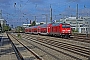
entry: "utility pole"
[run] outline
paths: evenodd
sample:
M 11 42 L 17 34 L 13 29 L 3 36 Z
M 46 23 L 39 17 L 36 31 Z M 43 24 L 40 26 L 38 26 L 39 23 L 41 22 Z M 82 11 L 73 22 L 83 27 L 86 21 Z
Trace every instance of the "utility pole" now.
M 15 1 L 14 5 L 15 11 L 15 15 L 16 13 L 16 7 L 17 3 Z M 16 23 L 17 22 L 14 23 L 13 22 L 14 26 Z M 17 21 L 18 24 L 18 19 Z M 15 16 L 16 18 L 16 15 Z
M 20 22 L 21 22 L 23 22 L 21 20 L 21 14 L 22 16 L 21 11 L 21 3 L 20 6 Z M 22 27 L 22 23 L 21 24 Z
M 52 8 L 50 3 L 50 18 L 52 24 Z
M 35 17 L 35 23 L 36 21 L 36 15 Z
M 0 10 L 0 19 L 2 19 L 2 10 Z
M 0 46 L 2 46 L 3 42 L 3 21 L 1 21 L 0 26 L 1 24 L 0 28 L 1 26 L 1 31 L 2 37 L 0 39 Z M 2 9 L 0 12 L 0 20 L 2 17 Z M 1 49 L 0 51 L 1 53 Z
M 26 19 L 27 23 L 27 28 L 28 26 L 28 18 Z
M 77 3 L 76 12 L 76 31 L 78 28 L 78 20 L 77 22 L 78 18 L 78 5 Z
M 78 19 L 78 5 L 77 3 L 76 14 L 76 19 Z
M 47 15 L 45 15 L 46 17 L 46 25 L 47 23 Z

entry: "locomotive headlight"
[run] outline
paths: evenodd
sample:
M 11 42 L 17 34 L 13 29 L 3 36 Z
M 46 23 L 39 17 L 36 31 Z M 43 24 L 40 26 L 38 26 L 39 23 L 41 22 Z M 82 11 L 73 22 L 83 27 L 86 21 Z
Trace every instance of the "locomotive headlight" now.
M 69 31 L 68 33 L 70 33 Z
M 64 33 L 63 31 L 62 33 Z
M 68 31 L 70 31 L 69 29 Z

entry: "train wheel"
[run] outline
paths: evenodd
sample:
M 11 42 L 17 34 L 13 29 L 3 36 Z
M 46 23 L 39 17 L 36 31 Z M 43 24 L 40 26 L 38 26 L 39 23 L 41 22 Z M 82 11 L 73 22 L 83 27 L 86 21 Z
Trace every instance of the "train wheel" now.
M 60 38 L 63 36 L 59 35 Z
M 62 38 L 65 38 L 64 34 L 63 36 L 62 34 Z
M 70 38 L 70 34 L 68 37 Z
M 69 35 L 65 35 L 65 38 L 69 38 Z

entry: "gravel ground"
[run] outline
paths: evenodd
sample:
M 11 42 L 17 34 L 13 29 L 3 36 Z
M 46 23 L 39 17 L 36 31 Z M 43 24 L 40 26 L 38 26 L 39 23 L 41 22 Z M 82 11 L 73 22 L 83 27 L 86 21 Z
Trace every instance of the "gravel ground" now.
M 18 50 L 23 57 L 24 60 L 37 60 L 37 58 L 30 52 L 24 47 L 22 46 L 24 45 L 22 45 L 16 40 L 11 36 L 9 35 L 10 38 L 15 45 Z
M 29 41 L 28 39 L 29 44 L 28 48 L 29 46 L 30 48 L 33 47 L 29 45 L 33 45 L 34 45 L 34 49 L 33 50 L 43 58 L 46 60 L 76 60 L 78 59 L 70 58 L 72 57 L 66 55 L 62 53 L 60 53 L 47 47 L 41 45 L 31 41 L 30 40 L 28 37 Z M 83 60 L 87 60 L 87 58 L 80 56 L 76 55 L 79 56 L 77 57 Z M 43 35 L 42 37 L 44 37 Z M 27 38 L 27 37 L 26 36 L 26 38 Z M 48 36 L 48 38 L 49 38 L 49 37 Z M 50 38 L 51 40 L 51 37 Z M 24 37 L 24 39 L 25 39 L 25 38 Z M 34 37 L 34 39 L 35 39 L 35 38 Z M 58 39 L 58 38 L 57 37 L 57 39 Z M 27 41 L 27 40 L 26 39 L 26 41 Z M 26 42 L 26 44 L 27 44 L 27 43 Z M 61 50 L 62 50 L 62 49 L 61 48 Z M 71 54 L 72 54 L 72 53 L 71 52 Z

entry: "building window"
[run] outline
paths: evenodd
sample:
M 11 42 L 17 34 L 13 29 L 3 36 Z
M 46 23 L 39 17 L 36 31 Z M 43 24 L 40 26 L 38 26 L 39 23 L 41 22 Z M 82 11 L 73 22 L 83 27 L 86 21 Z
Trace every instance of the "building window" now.
M 71 24 L 75 24 L 77 23 L 73 23 Z
M 84 21 L 82 20 L 76 20 L 79 21 Z
M 84 23 L 80 23 L 78 24 L 82 24 Z
M 73 27 L 77 27 L 75 26 L 70 26 Z

